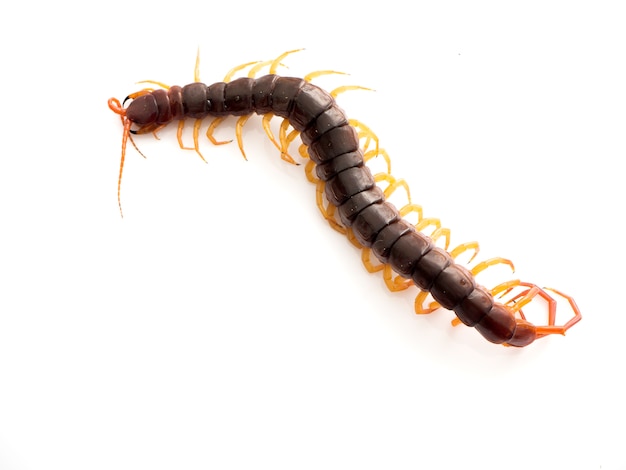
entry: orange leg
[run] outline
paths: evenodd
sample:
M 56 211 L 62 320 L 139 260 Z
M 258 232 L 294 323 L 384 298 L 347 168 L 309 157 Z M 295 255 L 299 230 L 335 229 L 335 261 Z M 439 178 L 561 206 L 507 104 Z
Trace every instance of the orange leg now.
M 250 62 L 233 67 L 225 76 L 223 80 L 225 83 L 232 81 L 233 78 L 236 73 L 248 67 L 259 63 L 259 61 L 252 61 L 254 62 Z M 254 75 L 253 75 L 248 78 L 254 78 Z
M 471 263 L 478 254 L 480 249 L 478 242 L 468 242 L 460 245 L 454 248 L 450 253 L 453 259 L 457 259 L 457 257 L 469 250 L 475 251 L 467 263 Z
M 274 115 L 273 113 L 268 113 L 263 116 L 262 121 L 262 125 L 265 132 L 267 136 L 276 148 L 280 151 L 281 149 L 280 145 L 274 136 L 271 127 L 271 123 L 270 125 L 271 120 Z
M 372 89 L 360 86 L 350 85 L 346 85 L 348 86 L 341 86 L 336 88 L 330 92 L 330 95 L 335 99 L 338 95 L 347 91 L 354 90 L 358 90 L 373 91 Z
M 295 53 L 304 50 L 302 49 L 294 49 L 296 50 L 291 50 L 283 53 L 273 60 L 270 66 L 269 73 L 272 74 L 276 74 L 277 70 L 280 65 L 282 65 L 281 62 L 285 57 L 293 53 Z
M 428 307 L 425 307 L 424 304 L 429 294 L 427 291 L 421 291 L 416 297 L 414 305 L 416 315 L 417 314 L 429 314 L 442 307 L 439 303 L 435 301 L 429 303 Z
M 331 227 L 340 233 L 346 234 L 346 228 L 339 224 L 336 219 L 335 214 L 335 206 L 329 203 L 325 207 L 324 202 L 324 192 L 325 184 L 323 181 L 319 180 L 316 187 L 316 203 L 322 215 L 329 223 Z
M 364 248 L 356 238 L 351 228 L 345 228 L 347 239 L 358 249 L 362 249 Z
M 364 266 L 369 273 L 373 273 L 381 271 L 385 268 L 386 265 L 381 263 L 374 263 L 371 258 L 371 248 L 362 248 L 361 259 Z
M 149 80 L 143 80 L 135 83 L 140 84 L 147 83 L 157 85 L 157 86 L 166 90 L 167 90 L 171 87 L 170 86 L 164 83 L 159 81 Z M 141 95 L 137 94 L 142 92 L 138 92 L 128 96 L 132 98 L 134 98 L 133 99 Z M 141 91 L 150 92 L 155 90 L 152 88 L 147 88 Z M 146 93 L 141 93 L 144 94 Z
M 560 291 L 550 288 L 541 288 L 531 283 L 515 280 L 501 284 L 492 290 L 494 296 L 502 292 L 504 296 L 516 287 L 522 287 L 526 289 L 506 301 L 505 305 L 509 306 L 514 313 L 518 313 L 521 319 L 525 319 L 522 309 L 531 302 L 537 296 L 542 298 L 547 302 L 548 308 L 548 320 L 546 325 L 536 326 L 538 338 L 553 334 L 559 334 L 564 335 L 566 331 L 582 319 L 581 311 L 572 297 Z M 551 291 L 567 300 L 574 315 L 572 318 L 562 325 L 556 325 L 557 301 L 545 291 Z
M 566 299 L 570 305 L 571 308 L 575 315 L 561 327 L 556 327 L 562 329 L 562 332 L 559 331 L 560 334 L 565 334 L 566 331 L 582 319 L 582 315 L 580 310 L 572 296 L 566 294 L 556 289 L 552 288 L 544 287 L 544 290 L 548 290 Z M 552 334 L 544 327 L 538 327 L 538 332 L 542 334 Z M 556 311 L 554 317 L 552 323 L 556 323 Z
M 389 264 L 385 264 L 383 271 L 383 278 L 385 282 L 386 287 L 392 292 L 398 292 L 403 291 L 414 285 L 414 284 L 410 279 L 406 279 L 398 275 L 394 276 L 394 272 Z
M 283 119 L 280 127 L 279 134 L 280 147 L 279 149 L 281 153 L 281 159 L 289 163 L 297 165 L 294 159 L 289 155 L 288 151 L 290 144 L 299 134 L 297 131 L 292 132 L 287 136 L 287 130 L 290 125 L 288 119 Z
M 379 173 L 374 176 L 375 183 L 387 182 L 388 184 L 384 191 L 385 198 L 389 198 L 389 196 L 393 193 L 401 186 L 406 192 L 407 197 L 409 204 L 411 201 L 410 190 L 406 181 L 402 179 L 396 180 L 392 175 L 384 173 Z
M 217 141 L 213 135 L 213 133 L 219 124 L 225 120 L 225 117 L 216 117 L 210 124 L 206 132 L 206 136 L 213 145 L 222 145 L 227 144 L 232 142 L 232 140 L 224 141 Z
M 207 163 L 207 162 L 201 153 L 199 149 L 199 131 L 202 121 L 202 119 L 196 119 L 194 125 L 193 131 L 193 135 L 194 149 L 196 152 L 205 163 Z
M 374 149 L 375 153 L 379 153 L 379 140 L 377 135 L 367 126 L 361 122 L 354 119 L 350 119 L 349 124 L 358 129 L 358 135 L 359 139 L 366 139 L 362 147 L 364 154 L 368 151 L 372 141 L 376 144 Z
M 311 82 L 312 80 L 321 76 L 334 74 L 343 75 L 349 75 L 347 73 L 331 70 L 321 70 L 319 71 L 315 71 L 308 74 L 303 77 L 306 82 Z
M 177 132 L 177 138 L 180 148 L 184 150 L 195 150 L 196 152 L 205 163 L 207 163 L 206 159 L 204 158 L 199 149 L 199 142 L 198 135 L 202 120 L 203 119 L 196 119 L 193 130 L 193 137 L 194 147 L 186 147 L 183 143 L 182 139 L 185 120 L 180 120 L 178 125 Z
M 417 216 L 417 220 L 414 225 L 417 225 L 423 218 L 423 210 L 421 206 L 413 203 L 409 203 L 402 207 L 399 211 L 400 217 L 404 218 L 411 213 L 415 213 Z
M 387 167 L 387 173 L 390 174 L 391 168 L 390 158 L 386 150 L 381 148 L 379 149 L 366 151 L 364 154 L 364 161 L 367 162 L 372 159 L 380 156 L 384 159 Z
M 496 257 L 482 262 L 478 264 L 471 269 L 471 273 L 475 276 L 489 267 L 499 264 L 505 264 L 509 266 L 513 272 L 515 272 L 515 268 L 511 260 L 499 257 Z
M 305 166 L 305 174 L 309 182 L 316 184 L 320 181 L 314 173 L 315 168 L 315 164 L 312 160 L 308 160 Z
M 418 222 L 415 226 L 418 231 L 423 232 L 426 227 L 431 226 L 436 227 L 430 235 L 430 237 L 435 243 L 439 238 L 444 237 L 445 241 L 444 249 L 448 249 L 450 241 L 450 235 L 451 237 L 450 229 L 441 227 L 441 223 L 439 219 L 435 218 L 424 218 Z
M 236 126 L 236 132 L 235 130 L 238 146 L 244 159 L 247 160 L 247 158 L 243 146 L 243 140 L 242 135 L 243 127 L 251 115 L 245 115 L 240 117 L 237 121 Z

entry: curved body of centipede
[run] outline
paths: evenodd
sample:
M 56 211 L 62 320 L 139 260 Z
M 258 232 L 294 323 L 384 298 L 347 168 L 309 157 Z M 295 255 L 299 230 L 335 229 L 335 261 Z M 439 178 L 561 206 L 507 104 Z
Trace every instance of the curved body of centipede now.
M 551 290 L 568 301 L 574 313 L 573 317 L 561 326 L 556 324 L 556 301 L 545 290 L 527 282 L 511 281 L 489 290 L 477 284 L 474 275 L 488 265 L 508 261 L 500 259 L 485 263 L 471 271 L 454 262 L 456 255 L 467 249 L 477 249 L 477 245 L 467 244 L 449 252 L 435 244 L 434 238 L 450 235 L 437 225 L 432 238 L 419 231 L 435 219 L 423 220 L 421 224 L 413 224 L 402 218 L 408 211 L 419 211 L 421 220 L 421 207 L 410 204 L 399 210 L 386 200 L 389 193 L 403 184 L 389 175 L 382 177 L 374 176 L 365 164 L 368 153 L 361 148 L 360 139 L 364 135 L 370 140 L 374 134 L 360 131 L 367 128 L 356 121 L 350 122 L 331 94 L 301 78 L 277 76 L 275 71 L 280 62 L 290 51 L 271 62 L 270 73 L 259 78 L 247 77 L 206 85 L 199 82 L 196 62 L 196 82 L 182 87 L 174 86 L 163 89 L 145 89 L 129 96 L 132 100 L 126 109 L 116 98 L 109 99 L 109 107 L 120 116 L 124 127 L 122 156 L 118 186 L 118 201 L 127 141 L 135 134 L 155 132 L 173 121 L 179 121 L 179 143 L 184 148 L 181 137 L 184 118 L 194 118 L 194 149 L 201 155 L 198 148 L 198 130 L 203 119 L 210 116 L 216 118 L 206 135 L 214 142 L 212 131 L 225 116 L 240 116 L 237 126 L 237 136 L 241 150 L 241 128 L 251 114 L 278 116 L 284 119 L 279 143 L 270 135 L 285 160 L 293 162 L 287 151 L 288 146 L 299 132 L 308 158 L 307 177 L 318 185 L 318 206 L 334 228 L 344 232 L 356 246 L 363 250 L 363 262 L 370 271 L 384 270 L 386 283 L 391 290 L 401 290 L 413 284 L 420 289 L 418 313 L 431 312 L 421 306 L 428 292 L 435 301 L 432 306 L 453 310 L 461 322 L 476 329 L 491 343 L 522 347 L 545 335 L 562 334 L 581 319 L 580 311 L 571 297 L 555 290 Z M 536 297 L 542 297 L 548 304 L 548 325 L 536 326 L 526 320 L 521 308 Z M 506 293 L 518 286 L 524 290 L 503 304 L 493 298 L 498 293 Z M 372 252 L 380 263 L 376 266 L 368 259 Z M 389 184 L 384 191 L 377 183 L 384 180 Z M 288 124 L 295 130 L 290 133 L 286 132 Z

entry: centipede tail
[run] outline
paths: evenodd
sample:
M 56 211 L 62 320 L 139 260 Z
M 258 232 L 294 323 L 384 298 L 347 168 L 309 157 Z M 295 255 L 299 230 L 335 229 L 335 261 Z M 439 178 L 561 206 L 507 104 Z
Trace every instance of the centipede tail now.
M 311 160 L 305 167 L 306 178 L 317 185 L 318 206 L 332 226 L 346 235 L 355 246 L 363 250 L 362 261 L 371 272 L 383 271 L 387 285 L 392 290 L 402 290 L 413 284 L 431 295 L 434 301 L 431 306 L 441 306 L 455 312 L 459 322 L 476 329 L 490 342 L 510 346 L 523 347 L 548 334 L 562 334 L 581 319 L 580 311 L 571 297 L 555 292 L 569 301 L 575 316 L 563 326 L 557 326 L 555 318 L 556 302 L 546 291 L 532 284 L 516 281 L 496 287 L 491 291 L 477 284 L 474 275 L 489 266 L 510 261 L 499 258 L 481 263 L 471 271 L 456 263 L 455 257 L 468 250 L 478 251 L 478 243 L 463 244 L 448 253 L 450 231 L 441 227 L 438 219 L 423 219 L 421 207 L 411 203 L 408 185 L 390 174 L 389 158 L 379 146 L 377 136 L 361 122 L 349 120 L 334 98 L 342 89 L 329 93 L 308 81 L 312 77 L 335 72 L 323 71 L 311 74 L 305 79 L 275 75 L 275 70 L 287 52 L 272 62 L 255 64 L 249 76 L 231 80 L 234 73 L 245 66 L 231 70 L 225 81 L 207 85 L 200 83 L 196 64 L 195 82 L 182 87 L 173 86 L 166 89 L 142 90 L 130 96 L 132 100 L 126 109 L 113 97 L 108 106 L 121 117 L 124 127 L 118 189 L 118 201 L 127 142 L 133 133 L 153 132 L 173 121 L 180 121 L 179 140 L 184 118 L 194 118 L 194 148 L 199 155 L 197 136 L 201 121 L 208 116 L 215 119 L 206 133 L 213 143 L 222 144 L 212 137 L 213 129 L 227 116 L 240 116 L 236 129 L 238 144 L 244 156 L 241 131 L 249 115 L 277 116 L 286 120 L 281 126 L 278 140 L 269 132 L 269 118 L 264 119 L 264 127 L 285 160 L 294 163 L 287 149 L 299 132 L 303 145 L 299 153 Z M 521 308 L 538 295 L 550 303 L 548 325 L 537 327 L 526 320 Z M 373 175 L 364 160 L 380 154 L 384 155 L 388 173 Z M 398 188 L 405 188 L 409 202 L 398 210 L 386 198 Z M 526 290 L 503 304 L 494 300 L 494 294 L 499 290 L 507 292 L 518 286 Z M 412 224 L 402 217 L 412 212 L 418 214 L 418 224 Z M 265 65 L 270 65 L 270 74 L 257 78 L 253 76 Z M 434 226 L 432 238 L 420 231 L 428 226 Z M 446 247 L 436 246 L 436 238 L 445 238 Z M 373 254 L 381 265 L 373 265 L 369 253 Z M 387 184 L 386 190 L 378 186 L 382 181 Z M 422 314 L 432 310 L 419 307 Z M 415 301 L 424 302 L 424 294 Z M 362 87 L 342 87 L 346 89 L 357 89 Z M 294 130 L 287 132 L 289 124 Z M 392 272 L 398 275 L 392 280 Z

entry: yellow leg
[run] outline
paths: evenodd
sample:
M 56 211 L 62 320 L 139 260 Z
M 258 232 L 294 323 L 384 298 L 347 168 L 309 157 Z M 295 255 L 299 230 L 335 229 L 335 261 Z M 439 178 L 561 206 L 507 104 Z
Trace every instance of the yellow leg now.
M 298 149 L 298 151 L 300 155 L 303 159 L 309 160 L 309 157 L 307 147 L 305 144 L 301 144 Z M 314 162 L 313 165 L 315 165 Z
M 143 80 L 135 83 L 139 84 L 148 83 L 156 85 L 163 89 L 167 90 L 171 87 L 170 86 L 162 82 L 151 80 Z M 148 88 L 143 90 L 147 91 L 154 91 L 154 89 L 150 88 Z
M 335 207 L 329 203 L 325 206 L 323 197 L 324 193 L 325 183 L 321 180 L 317 183 L 316 192 L 316 204 L 322 215 L 329 223 L 331 227 L 340 233 L 346 234 L 346 228 L 338 223 L 335 217 Z
M 258 62 L 250 69 L 250 70 L 248 74 L 248 78 L 255 78 L 259 71 L 266 67 L 270 66 L 273 62 L 273 60 L 268 61 Z M 284 64 L 279 64 L 282 65 Z
M 377 154 L 379 150 L 379 140 L 377 135 L 367 126 L 361 122 L 354 119 L 350 119 L 348 123 L 359 130 L 357 132 L 359 139 L 365 139 L 362 149 L 365 154 L 368 151 L 372 141 L 375 142 L 375 148 L 374 150 Z
M 236 73 L 248 67 L 259 63 L 259 61 L 252 61 L 254 62 L 250 62 L 233 67 L 225 76 L 223 80 L 225 83 L 232 81 L 233 78 Z M 254 78 L 253 76 L 249 78 Z
M 280 152 L 281 149 L 280 145 L 277 141 L 271 129 L 271 123 L 270 125 L 271 120 L 274 115 L 273 113 L 268 113 L 263 116 L 262 121 L 262 125 L 264 130 L 266 134 L 270 140 Z
M 227 144 L 232 142 L 232 140 L 224 141 L 217 141 L 213 135 L 213 133 L 219 124 L 220 124 L 227 118 L 223 117 L 216 117 L 210 124 L 206 132 L 206 136 L 213 145 L 222 145 Z
M 413 225 L 417 225 L 423 218 L 423 210 L 421 206 L 413 203 L 409 203 L 402 207 L 399 211 L 400 216 L 403 218 L 407 216 L 408 214 L 413 213 L 417 214 L 417 222 Z
M 439 219 L 435 218 L 424 218 L 418 222 L 415 226 L 418 231 L 423 232 L 426 227 L 430 226 L 434 226 L 435 230 L 430 234 L 430 238 L 435 242 L 443 236 L 446 240 L 445 245 L 445 249 L 447 250 L 449 246 L 451 233 L 450 234 L 450 229 L 441 227 L 441 223 Z
M 307 178 L 308 181 L 314 184 L 316 184 L 320 181 L 318 177 L 314 174 L 315 164 L 312 160 L 308 160 L 305 166 L 305 174 Z
M 428 307 L 424 307 L 424 303 L 426 300 L 429 294 L 427 291 L 421 291 L 416 297 L 414 307 L 415 305 L 415 310 L 416 314 L 429 314 L 435 311 L 440 308 L 442 308 L 440 304 L 434 301 L 429 303 Z
M 410 190 L 408 185 L 404 179 L 396 180 L 392 175 L 384 173 L 379 173 L 374 176 L 375 183 L 379 183 L 384 181 L 388 183 L 388 186 L 384 190 L 385 198 L 389 198 L 391 194 L 392 194 L 400 187 L 404 188 L 410 205 L 411 201 Z
M 345 75 L 349 75 L 345 73 L 332 70 L 321 70 L 319 71 L 315 71 L 308 74 L 303 77 L 306 82 L 311 82 L 312 80 L 321 76 L 333 74 Z
M 281 155 L 281 159 L 289 163 L 297 165 L 294 159 L 289 155 L 288 150 L 291 142 L 288 139 L 287 130 L 290 125 L 288 119 L 283 119 L 279 131 L 280 151 Z M 294 134 L 290 132 L 291 140 L 295 139 L 295 138 L 299 133 Z
M 380 148 L 380 149 L 366 151 L 364 154 L 364 161 L 367 162 L 372 159 L 376 157 L 381 156 L 385 161 L 387 168 L 387 173 L 390 174 L 391 172 L 391 164 L 389 155 L 385 149 Z
M 374 91 L 372 89 L 360 86 L 351 85 L 347 85 L 345 86 L 341 86 L 336 88 L 330 92 L 330 94 L 333 98 L 337 98 L 338 95 L 347 91 L 356 90 Z
M 398 275 L 394 277 L 394 273 L 390 265 L 386 264 L 385 263 L 383 271 L 383 278 L 388 289 L 392 292 L 397 292 L 405 290 L 415 284 L 409 279 L 406 279 Z
M 243 140 L 242 135 L 243 127 L 251 115 L 245 115 L 240 117 L 237 121 L 236 126 L 236 130 L 235 130 L 238 146 L 244 159 L 247 160 L 243 145 Z
M 369 273 L 373 273 L 381 271 L 385 268 L 385 265 L 381 263 L 374 264 L 371 259 L 371 248 L 362 248 L 361 259 L 364 266 Z
M 469 250 L 475 251 L 467 263 L 471 263 L 478 254 L 480 248 L 478 242 L 469 242 L 460 245 L 453 249 L 450 253 L 451 257 L 455 259 L 463 253 Z
M 287 56 L 293 53 L 295 53 L 304 50 L 302 49 L 295 49 L 297 50 L 292 50 L 285 52 L 272 61 L 269 71 L 270 74 L 276 74 L 277 68 L 281 65 L 281 61 Z
M 470 272 L 475 276 L 489 267 L 499 264 L 505 264 L 509 266 L 513 272 L 515 272 L 515 268 L 511 260 L 499 257 L 497 257 L 482 262 L 473 267 Z
M 194 124 L 193 135 L 194 147 L 185 147 L 182 140 L 182 136 L 184 127 L 184 120 L 180 120 L 178 125 L 177 134 L 177 138 L 180 148 L 184 150 L 195 150 L 202 160 L 206 162 L 206 161 L 202 155 L 199 150 L 198 133 L 202 120 L 198 118 Z
M 364 248 L 359 242 L 354 235 L 354 234 L 351 228 L 345 228 L 346 235 L 349 241 L 358 249 L 362 249 Z
M 207 162 L 201 153 L 199 147 L 199 130 L 201 126 L 202 120 L 203 119 L 196 119 L 194 125 L 193 131 L 193 135 L 194 149 L 196 152 L 205 163 L 207 163 Z

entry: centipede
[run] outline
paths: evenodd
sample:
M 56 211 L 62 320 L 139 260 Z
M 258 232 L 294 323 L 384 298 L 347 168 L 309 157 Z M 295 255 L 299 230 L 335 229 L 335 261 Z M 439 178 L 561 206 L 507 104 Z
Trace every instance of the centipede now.
M 149 80 L 142 82 L 152 85 L 128 95 L 122 102 L 115 98 L 108 99 L 108 106 L 121 120 L 123 127 L 121 158 L 117 186 L 117 201 L 122 218 L 121 186 L 128 141 L 141 154 L 133 136 L 156 133 L 176 121 L 179 148 L 194 151 L 206 162 L 199 145 L 201 125 L 207 117 L 213 118 L 206 131 L 206 138 L 215 145 L 226 144 L 214 138 L 214 131 L 227 117 L 236 116 L 235 132 L 237 143 L 243 157 L 247 158 L 243 143 L 243 127 L 253 114 L 262 116 L 263 129 L 286 163 L 299 165 L 290 151 L 299 136 L 298 153 L 303 162 L 306 178 L 315 185 L 315 200 L 322 216 L 334 230 L 343 234 L 360 251 L 363 265 L 370 273 L 382 273 L 385 285 L 391 292 L 400 292 L 414 286 L 418 289 L 414 308 L 416 313 L 425 314 L 443 308 L 454 312 L 453 326 L 464 325 L 475 328 L 489 343 L 521 348 L 549 335 L 563 335 L 583 317 L 573 297 L 558 290 L 515 279 L 487 288 L 477 283 L 476 278 L 483 270 L 501 263 L 514 268 L 510 259 L 494 258 L 469 266 L 480 249 L 477 242 L 464 243 L 450 250 L 450 230 L 441 226 L 439 219 L 423 217 L 422 207 L 412 202 L 408 183 L 392 175 L 389 155 L 379 144 L 379 137 L 362 122 L 348 118 L 336 99 L 340 93 L 363 87 L 343 86 L 328 92 L 311 82 L 322 75 L 341 73 L 330 70 L 313 72 L 301 78 L 276 74 L 287 56 L 300 50 L 290 50 L 269 61 L 249 62 L 231 69 L 222 81 L 207 85 L 200 81 L 198 51 L 194 72 L 194 82 L 183 86 L 172 86 Z M 531 323 L 523 311 L 529 303 L 543 298 L 546 321 L 542 326 Z M 193 120 L 193 147 L 184 146 L 183 129 L 188 120 Z M 408 202 L 398 209 L 388 200 L 395 191 L 405 191 Z M 369 160 L 382 156 L 387 170 L 373 174 L 368 165 Z M 557 324 L 557 307 L 568 309 L 568 321 Z M 456 260 L 465 252 L 473 253 L 466 268 Z M 277 135 L 270 122 L 274 117 L 282 119 Z M 247 69 L 247 76 L 234 76 Z M 407 220 L 410 213 L 418 222 Z

